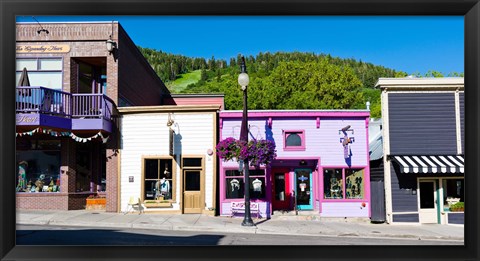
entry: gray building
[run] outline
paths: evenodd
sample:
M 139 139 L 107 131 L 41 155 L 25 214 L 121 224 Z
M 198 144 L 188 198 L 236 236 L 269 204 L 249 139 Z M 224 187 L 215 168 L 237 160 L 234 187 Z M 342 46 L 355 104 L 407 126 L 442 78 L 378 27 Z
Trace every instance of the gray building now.
M 463 204 L 464 198 L 464 78 L 406 78 L 380 78 L 376 84 L 381 90 L 383 130 L 383 155 L 386 219 L 387 223 L 415 223 L 464 224 Z

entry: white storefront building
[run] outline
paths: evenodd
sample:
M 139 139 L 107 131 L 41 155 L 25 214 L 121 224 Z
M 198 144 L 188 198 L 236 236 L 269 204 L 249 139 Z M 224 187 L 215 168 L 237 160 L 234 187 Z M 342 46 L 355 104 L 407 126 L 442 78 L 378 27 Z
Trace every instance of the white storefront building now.
M 216 202 L 216 167 L 215 146 L 217 142 L 217 129 L 219 105 L 196 105 L 127 107 L 119 108 L 120 115 L 119 126 L 121 135 L 120 158 L 119 202 L 121 211 L 128 211 L 132 200 L 139 205 L 140 210 L 147 212 L 190 213 L 204 213 L 214 215 Z

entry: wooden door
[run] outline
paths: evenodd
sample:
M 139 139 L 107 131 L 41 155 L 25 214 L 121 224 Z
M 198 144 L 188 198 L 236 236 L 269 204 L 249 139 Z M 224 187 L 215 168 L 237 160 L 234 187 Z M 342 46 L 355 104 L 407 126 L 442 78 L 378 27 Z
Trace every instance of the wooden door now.
M 204 205 L 203 194 L 203 185 L 202 172 L 199 170 L 184 170 L 183 173 L 183 213 L 201 213 Z
M 290 177 L 288 169 L 272 169 L 273 177 L 273 183 L 272 188 L 273 192 L 272 203 L 273 210 L 292 210 L 292 192 L 290 186 Z

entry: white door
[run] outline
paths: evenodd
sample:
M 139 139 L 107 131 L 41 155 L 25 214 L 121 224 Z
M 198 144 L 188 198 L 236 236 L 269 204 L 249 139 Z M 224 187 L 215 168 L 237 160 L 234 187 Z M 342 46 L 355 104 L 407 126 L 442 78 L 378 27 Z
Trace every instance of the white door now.
M 438 223 L 437 216 L 437 205 L 436 186 L 435 181 L 429 180 L 420 180 L 419 183 L 419 215 L 420 223 Z

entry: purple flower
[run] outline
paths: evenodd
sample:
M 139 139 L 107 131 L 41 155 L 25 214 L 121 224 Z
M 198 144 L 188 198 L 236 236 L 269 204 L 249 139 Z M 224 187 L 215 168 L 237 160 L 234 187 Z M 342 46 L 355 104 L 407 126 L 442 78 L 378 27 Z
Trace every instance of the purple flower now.
M 261 165 L 269 165 L 276 157 L 276 146 L 274 141 L 266 140 L 250 140 L 248 143 L 244 141 L 237 140 L 231 137 L 229 137 L 219 142 L 216 147 L 217 155 L 225 161 L 234 159 L 239 160 L 243 160 L 248 159 L 251 166 L 257 167 Z

